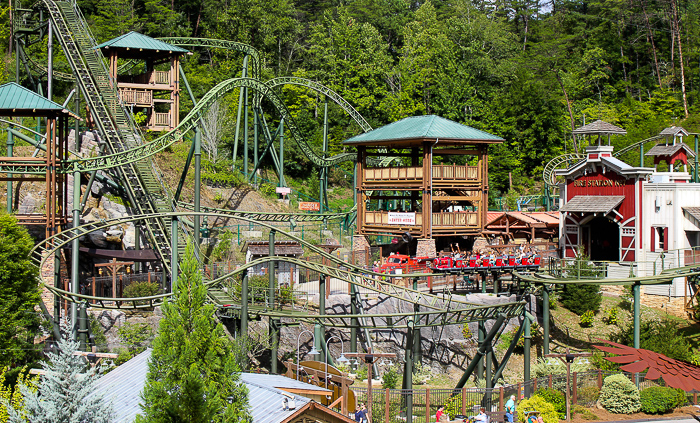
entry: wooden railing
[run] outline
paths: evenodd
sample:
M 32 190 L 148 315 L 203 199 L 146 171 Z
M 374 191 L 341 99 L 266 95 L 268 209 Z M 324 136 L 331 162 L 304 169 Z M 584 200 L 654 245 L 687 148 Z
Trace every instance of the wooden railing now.
M 117 80 L 124 83 L 143 84 L 153 84 L 170 85 L 170 71 L 153 71 L 135 75 L 120 75 Z
M 433 228 L 438 227 L 455 227 L 478 226 L 479 222 L 479 212 L 446 212 L 444 213 L 432 213 L 432 222 Z
M 423 167 L 388 167 L 386 168 L 375 168 L 365 169 L 364 174 L 364 180 L 368 182 L 395 180 L 421 180 L 423 177 Z
M 433 228 L 442 227 L 478 227 L 479 223 L 479 212 L 445 212 L 443 213 L 432 213 L 432 224 Z M 416 225 L 396 225 L 388 223 L 388 212 L 384 211 L 364 211 L 364 223 L 367 225 L 404 226 L 422 226 L 422 214 L 419 212 L 416 213 Z
M 153 113 L 153 126 L 170 126 L 170 113 Z
M 423 167 L 388 167 L 386 168 L 370 168 L 364 170 L 364 179 L 366 182 L 393 181 L 410 181 L 423 179 Z M 452 165 L 434 165 L 432 168 L 432 175 L 433 181 L 459 180 L 460 181 L 468 180 L 478 181 L 480 177 L 479 167 L 474 166 Z
M 432 174 L 433 180 L 439 179 L 442 180 L 479 180 L 479 171 L 478 167 L 474 166 L 450 165 L 434 165 L 432 168 Z
M 141 91 L 125 89 L 119 89 L 120 95 L 123 102 L 127 104 L 152 105 L 153 99 L 153 95 L 152 91 L 145 90 Z

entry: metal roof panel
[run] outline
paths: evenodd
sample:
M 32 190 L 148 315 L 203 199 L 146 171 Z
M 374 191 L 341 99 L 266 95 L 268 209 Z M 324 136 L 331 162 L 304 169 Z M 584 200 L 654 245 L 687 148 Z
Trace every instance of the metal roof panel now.
M 502 138 L 474 128 L 434 115 L 408 117 L 346 140 L 342 144 L 359 144 L 385 141 L 419 139 L 443 139 L 471 141 L 503 142 Z
M 189 51 L 183 48 L 172 45 L 145 35 L 132 31 L 105 42 L 95 47 L 96 49 L 111 48 L 124 48 L 170 52 L 177 53 L 188 53 Z
M 63 111 L 69 112 L 65 107 L 46 98 L 14 82 L 10 82 L 0 86 L 0 110 L 40 110 Z

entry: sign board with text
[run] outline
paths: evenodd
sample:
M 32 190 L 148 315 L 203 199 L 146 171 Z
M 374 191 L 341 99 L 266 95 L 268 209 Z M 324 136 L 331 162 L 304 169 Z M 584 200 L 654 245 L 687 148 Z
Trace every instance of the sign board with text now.
M 299 210 L 310 211 L 319 211 L 320 209 L 320 203 L 318 202 L 299 202 Z
M 393 225 L 416 225 L 415 213 L 411 212 L 412 213 L 394 212 L 388 212 L 388 224 Z
M 291 192 L 291 188 L 285 187 L 276 187 L 276 193 L 280 194 L 284 195 L 283 196 L 288 194 Z

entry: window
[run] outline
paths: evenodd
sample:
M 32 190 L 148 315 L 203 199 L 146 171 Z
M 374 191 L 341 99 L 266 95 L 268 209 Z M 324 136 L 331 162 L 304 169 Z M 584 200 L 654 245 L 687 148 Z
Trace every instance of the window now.
M 651 236 L 651 251 L 654 252 L 668 251 L 668 228 L 659 226 L 660 227 L 652 227 Z

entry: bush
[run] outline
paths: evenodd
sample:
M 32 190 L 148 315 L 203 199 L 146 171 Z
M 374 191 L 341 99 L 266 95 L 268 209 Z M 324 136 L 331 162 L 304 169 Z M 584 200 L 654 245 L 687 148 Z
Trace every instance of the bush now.
M 648 414 L 662 414 L 671 411 L 677 406 L 678 400 L 677 390 L 669 387 L 655 386 L 644 389 L 640 393 L 641 411 Z
M 687 339 L 682 333 L 679 321 L 667 318 L 659 320 L 642 320 L 640 327 L 640 348 L 647 349 L 677 360 L 688 361 L 692 359 L 691 345 Z M 619 329 L 620 331 L 611 335 L 610 340 L 616 342 L 629 346 L 633 346 L 633 324 L 631 323 Z
M 395 389 L 398 383 L 399 376 L 395 369 L 391 367 L 383 374 L 382 379 L 382 387 L 385 389 Z
M 531 370 L 535 377 L 546 377 L 550 375 L 557 375 L 566 374 L 566 365 L 561 360 L 553 358 L 549 359 L 543 358 L 539 358 L 536 364 L 532 366 Z M 582 373 L 591 370 L 592 366 L 587 362 L 582 362 L 580 358 L 576 358 L 574 362 L 571 365 L 571 372 Z
M 565 284 L 563 290 L 561 302 L 563 306 L 579 316 L 588 311 L 595 313 L 599 310 L 602 300 L 602 296 L 597 285 L 587 285 Z
M 588 386 L 583 386 L 577 390 L 577 398 L 580 403 L 587 404 L 595 404 L 598 400 L 600 393 L 600 389 L 596 386 L 590 385 Z
M 552 389 L 546 388 L 541 388 L 535 393 L 545 399 L 549 403 L 553 405 L 556 411 L 559 415 L 560 419 L 566 419 L 566 401 L 565 396 L 563 392 Z
M 155 282 L 143 281 L 134 281 L 124 288 L 123 293 L 123 297 L 128 298 L 150 297 L 161 293 L 161 289 L 159 284 Z M 136 301 L 136 305 L 144 305 L 149 303 L 145 300 L 143 301 Z
M 574 404 L 571 410 L 572 417 L 575 414 L 584 419 L 585 420 L 597 420 L 598 416 L 596 415 L 588 409 L 580 405 L 576 404 Z
M 611 307 L 613 308 L 608 309 L 606 316 L 604 319 L 605 323 L 609 325 L 618 325 L 619 323 L 618 309 L 615 307 Z
M 594 322 L 594 314 L 592 310 L 588 310 L 580 316 L 580 326 L 585 328 L 592 327 Z
M 552 404 L 548 402 L 542 397 L 538 395 L 533 395 L 531 398 L 523 400 L 517 405 L 517 417 L 519 421 L 524 422 L 526 417 L 525 414 L 529 411 L 539 411 L 544 423 L 559 423 L 559 415 Z
M 355 373 L 357 379 L 361 381 L 367 379 L 368 375 L 368 372 L 366 367 L 365 366 L 361 366 L 360 368 L 359 366 Z
M 628 378 L 621 374 L 618 374 L 605 377 L 600 396 L 600 403 L 610 412 L 620 414 L 631 414 L 639 411 L 641 406 L 639 390 L 636 387 Z

